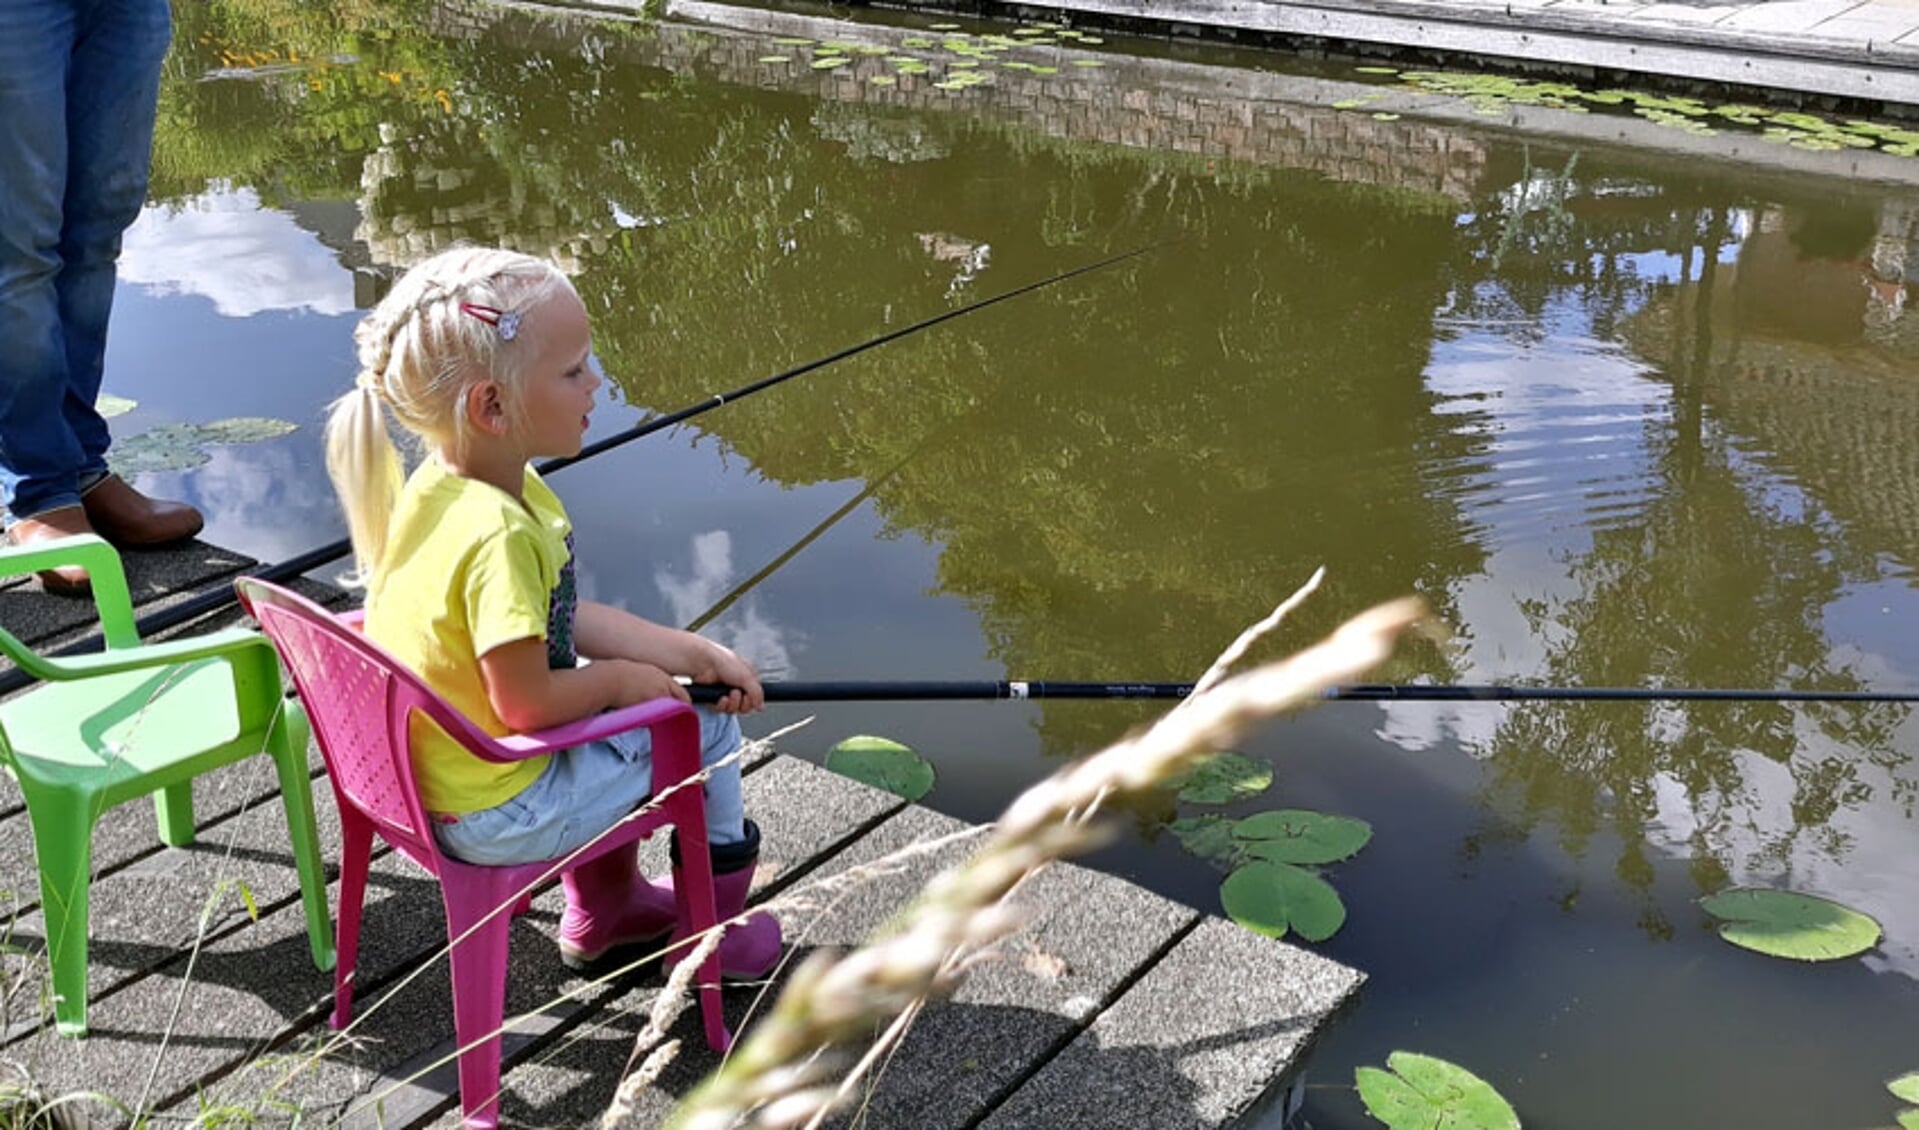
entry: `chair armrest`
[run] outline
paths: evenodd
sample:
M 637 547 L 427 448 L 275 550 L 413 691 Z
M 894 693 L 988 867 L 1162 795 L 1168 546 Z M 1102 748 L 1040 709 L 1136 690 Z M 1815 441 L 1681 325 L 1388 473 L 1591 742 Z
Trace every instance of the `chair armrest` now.
M 30 651 L 12 657 L 28 674 L 43 680 L 71 680 L 188 662 L 199 659 L 229 655 L 249 649 L 272 646 L 265 638 L 248 629 L 232 628 L 204 635 L 166 642 L 111 649 L 102 653 L 62 658 L 42 657 Z
M 694 714 L 692 706 L 670 697 L 664 697 L 602 713 L 575 722 L 538 731 L 487 740 L 488 749 L 475 748 L 473 752 L 489 761 L 514 761 L 557 751 L 659 723 L 680 713 Z
M 138 643 L 130 593 L 118 552 L 103 539 L 94 534 L 80 534 L 24 546 L 0 545 L 0 577 L 18 576 L 64 566 L 78 566 L 86 569 L 103 635 L 110 647 L 125 647 Z M 28 666 L 8 649 L 10 658 L 24 668 Z

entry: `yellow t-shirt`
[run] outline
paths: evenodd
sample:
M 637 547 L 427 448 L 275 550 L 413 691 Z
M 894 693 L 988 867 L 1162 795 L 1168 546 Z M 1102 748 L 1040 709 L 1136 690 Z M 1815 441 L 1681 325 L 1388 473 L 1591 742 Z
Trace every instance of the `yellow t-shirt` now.
M 522 503 L 490 484 L 454 475 L 430 457 L 409 477 L 391 522 L 384 565 L 371 580 L 366 606 L 365 632 L 489 735 L 503 736 L 514 732 L 497 717 L 486 694 L 478 658 L 497 646 L 526 638 L 546 639 L 551 667 L 573 666 L 572 628 L 576 604 L 570 522 L 560 501 L 529 466 L 525 472 Z M 458 815 L 493 807 L 522 791 L 546 768 L 546 755 L 501 765 L 474 756 L 430 722 L 416 715 L 411 735 L 414 771 L 427 810 Z

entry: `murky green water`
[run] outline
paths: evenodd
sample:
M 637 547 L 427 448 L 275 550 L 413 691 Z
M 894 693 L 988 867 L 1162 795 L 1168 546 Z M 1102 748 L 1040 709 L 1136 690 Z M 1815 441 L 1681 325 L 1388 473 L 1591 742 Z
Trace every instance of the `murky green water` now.
M 206 507 L 210 540 L 274 561 L 340 535 L 315 434 L 322 406 L 352 379 L 351 325 L 396 270 L 455 237 L 555 255 L 576 273 L 618 394 L 595 415 L 595 437 L 964 302 L 1133 246 L 1162 245 L 1129 264 L 1004 304 L 714 412 L 555 476 L 580 530 L 586 593 L 679 624 L 729 601 L 708 629 L 779 677 L 1184 680 L 1323 563 L 1330 579 L 1269 653 L 1300 643 L 1378 599 L 1419 592 L 1457 632 L 1452 645 L 1409 644 L 1382 680 L 1899 689 L 1919 685 L 1913 570 L 1919 559 L 1919 312 L 1902 312 L 1919 259 L 1919 192 L 1286 103 L 1266 95 L 1309 72 L 1206 77 L 1186 61 L 1032 76 L 1032 87 L 928 93 L 758 59 L 802 50 L 756 37 L 478 9 L 194 0 L 181 5 L 150 210 L 128 238 L 107 388 L 139 402 L 117 433 L 240 415 L 284 416 L 304 429 L 146 482 Z M 1266 806 L 1314 807 L 1370 820 L 1374 844 L 1330 873 L 1351 918 L 1323 951 L 1372 975 L 1362 1000 L 1318 1048 L 1306 1119 L 1317 1128 L 1370 1125 L 1349 1086 L 1352 1068 L 1403 1047 L 1459 1061 L 1498 1085 L 1533 1127 L 1858 1127 L 1892 1122 L 1884 1078 L 1919 1067 L 1913 726 L 1904 707 L 1340 704 L 1267 728 L 1244 747 L 1279 770 Z M 938 764 L 937 808 L 980 819 L 1058 761 L 1090 751 L 1148 715 L 1138 704 L 976 704 L 826 707 L 786 748 L 809 757 L 860 731 L 906 740 Z M 1733 882 L 1790 887 L 1838 898 L 1883 920 L 1887 940 L 1866 958 L 1819 967 L 1772 962 L 1719 942 L 1695 900 Z M 1171 799 L 1133 811 L 1132 832 L 1095 862 L 1211 911 L 1220 875 L 1163 834 Z

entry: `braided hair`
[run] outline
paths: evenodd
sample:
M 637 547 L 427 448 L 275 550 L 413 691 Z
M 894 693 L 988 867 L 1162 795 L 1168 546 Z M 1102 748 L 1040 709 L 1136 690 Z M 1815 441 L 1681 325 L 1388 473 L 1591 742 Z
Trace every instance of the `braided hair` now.
M 402 459 L 388 428 L 387 414 L 422 447 L 463 453 L 472 436 L 463 406 L 468 388 L 480 381 L 496 381 L 510 406 L 517 406 L 533 348 L 525 338 L 537 335 L 537 323 L 522 329 L 521 320 L 557 293 L 572 293 L 571 284 L 557 267 L 539 258 L 505 250 L 461 247 L 437 254 L 410 268 L 359 325 L 354 333 L 360 367 L 353 389 L 332 403 L 325 428 L 326 463 L 348 523 L 357 564 L 348 584 L 367 584 L 380 566 L 391 518 L 405 479 Z

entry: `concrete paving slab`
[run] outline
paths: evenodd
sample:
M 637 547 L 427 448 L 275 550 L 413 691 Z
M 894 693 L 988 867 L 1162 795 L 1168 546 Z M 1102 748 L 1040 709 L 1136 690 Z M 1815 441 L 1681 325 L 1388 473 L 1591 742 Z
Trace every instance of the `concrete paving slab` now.
M 255 563 L 252 559 L 197 540 L 162 549 L 122 553 L 122 560 L 135 606 L 143 614 L 183 598 L 221 577 L 233 575 Z M 26 643 L 38 645 L 72 630 L 98 623 L 95 607 L 91 599 L 49 596 L 34 582 L 0 591 L 0 626 Z M 11 664 L 0 664 L 0 670 L 10 669 Z
M 130 1103 L 141 1094 L 152 1063 L 164 1054 L 150 1098 L 160 1108 L 191 1101 L 202 1088 L 209 1101 L 252 1101 L 265 1096 L 258 1067 L 240 1084 L 224 1088 L 221 1082 L 249 1061 L 285 1048 L 303 1034 L 318 1030 L 331 1006 L 332 975 L 315 970 L 308 955 L 304 918 L 296 901 L 241 929 L 209 942 L 192 961 L 183 953 L 159 969 L 90 1004 L 90 1035 L 83 1041 L 60 1040 L 48 1031 L 7 1049 L 54 1094 L 93 1090 Z M 375 861 L 369 888 L 360 966 L 369 1003 L 399 970 L 445 941 L 437 890 L 411 866 L 390 856 Z M 394 1011 L 404 1011 L 427 992 L 397 994 Z M 428 982 L 444 997 L 444 982 Z
M 1189 933 L 1114 1005 L 1101 1013 L 1088 1030 L 1029 1080 L 981 1126 L 986 1130 L 1039 1127 L 1162 1130 L 1230 1126 L 1251 1120 L 1270 1104 L 1291 1101 L 1286 1093 L 1315 1034 L 1360 985 L 1364 975 L 1335 962 L 1210 917 Z
M 213 940 L 250 925 L 249 898 L 257 914 L 268 915 L 284 909 L 301 916 L 299 883 L 278 794 L 233 818 L 202 826 L 197 843 L 183 848 L 165 848 L 95 880 L 90 891 L 89 999 L 95 1001 L 173 960 L 200 936 Z M 44 953 L 45 925 L 41 911 L 23 915 L 12 927 L 8 941 L 28 951 L 24 983 L 15 982 L 13 999 L 38 1001 L 47 986 Z M 330 878 L 337 876 L 338 824 L 330 791 L 314 797 L 323 854 Z M 27 1034 L 9 1025 L 8 1040 Z
M 1725 28 L 1746 31 L 1798 35 L 1809 31 L 1821 22 L 1858 7 L 1861 0 L 1774 0 L 1768 3 L 1746 5 L 1744 9 L 1728 16 L 1720 25 Z

